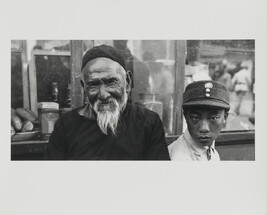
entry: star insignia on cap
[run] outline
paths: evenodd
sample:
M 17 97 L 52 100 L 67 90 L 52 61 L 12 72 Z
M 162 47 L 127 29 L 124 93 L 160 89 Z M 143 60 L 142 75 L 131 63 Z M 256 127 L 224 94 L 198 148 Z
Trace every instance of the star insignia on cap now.
M 210 82 L 206 82 L 208 83 L 205 83 L 204 87 L 207 88 L 213 88 L 213 84 Z

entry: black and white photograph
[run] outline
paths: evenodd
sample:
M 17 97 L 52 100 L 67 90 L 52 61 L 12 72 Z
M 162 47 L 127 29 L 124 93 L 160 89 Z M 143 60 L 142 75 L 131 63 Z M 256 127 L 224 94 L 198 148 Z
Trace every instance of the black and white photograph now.
M 267 165 L 265 137 L 266 112 L 267 4 L 265 0 L 207 0 L 203 1 L 189 0 L 142 1 L 114 0 L 87 1 L 83 0 L 55 1 L 12 0 L 0 2 L 0 26 L 1 92 L 0 197 L 0 214 L 9 215 L 89 215 L 177 215 L 267 215 Z
M 11 40 L 11 160 L 167 160 L 186 161 L 255 160 L 255 41 L 251 40 Z

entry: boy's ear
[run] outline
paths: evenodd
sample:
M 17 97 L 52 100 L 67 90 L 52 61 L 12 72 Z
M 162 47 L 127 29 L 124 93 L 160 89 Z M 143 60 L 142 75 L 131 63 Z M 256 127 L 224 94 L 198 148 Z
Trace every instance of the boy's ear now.
M 224 116 L 223 124 L 226 125 L 226 121 L 228 117 L 228 111 L 225 111 Z
M 225 121 L 228 117 L 228 111 L 225 111 L 224 116 Z

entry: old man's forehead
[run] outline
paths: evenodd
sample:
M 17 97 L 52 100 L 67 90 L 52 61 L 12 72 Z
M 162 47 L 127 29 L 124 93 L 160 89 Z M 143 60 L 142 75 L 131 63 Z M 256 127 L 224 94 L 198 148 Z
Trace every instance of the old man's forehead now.
M 102 80 L 107 80 L 115 78 L 118 79 L 119 77 L 123 77 L 123 75 L 121 73 L 117 72 L 111 72 L 107 70 L 105 70 L 101 72 L 99 71 L 91 72 L 84 76 L 89 80 L 87 81 Z
M 117 62 L 112 60 L 108 58 L 102 57 L 98 57 L 100 58 L 96 58 L 89 61 L 83 69 L 83 71 L 88 72 L 99 72 L 97 73 L 106 72 L 114 71 L 119 72 L 125 72 L 124 68 L 118 63 Z

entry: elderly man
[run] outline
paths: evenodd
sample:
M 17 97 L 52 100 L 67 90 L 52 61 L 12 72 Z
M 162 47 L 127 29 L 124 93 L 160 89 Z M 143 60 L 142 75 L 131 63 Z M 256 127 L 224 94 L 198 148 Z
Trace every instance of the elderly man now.
M 214 143 L 221 130 L 225 124 L 228 116 L 228 112 L 230 108 L 229 103 L 229 94 L 226 88 L 226 86 L 221 83 L 213 81 L 198 81 L 192 83 L 187 86 L 183 96 L 183 109 L 187 125 L 187 129 L 184 134 L 179 137 L 176 141 L 169 145 L 169 149 L 171 160 L 192 161 L 219 161 L 220 159 L 218 152 L 214 149 Z
M 169 156 L 162 123 L 158 115 L 152 111 L 127 103 L 128 95 L 130 91 L 131 80 L 126 68 L 124 58 L 119 50 L 113 47 L 105 45 L 101 45 L 91 49 L 83 56 L 82 65 L 82 78 L 81 83 L 88 101 L 86 105 L 80 108 L 75 109 L 62 116 L 56 123 L 52 134 L 49 141 L 45 156 L 46 159 L 75 160 L 170 160 Z

